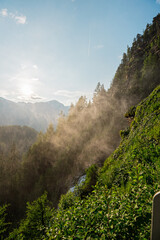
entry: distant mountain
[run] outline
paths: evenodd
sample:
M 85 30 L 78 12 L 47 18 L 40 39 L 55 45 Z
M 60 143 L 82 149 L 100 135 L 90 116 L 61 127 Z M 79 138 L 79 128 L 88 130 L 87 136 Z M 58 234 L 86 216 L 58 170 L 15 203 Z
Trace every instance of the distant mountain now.
M 3 98 L 0 98 L 0 126 L 7 125 L 18 125 L 23 126 L 25 125 L 33 128 L 37 130 L 38 131 L 45 131 L 50 123 L 51 123 L 55 126 L 56 126 L 58 118 L 61 112 L 62 112 L 66 115 L 68 113 L 69 107 L 65 106 L 61 103 L 55 100 L 49 101 L 50 102 L 29 103 L 25 103 L 23 102 L 17 103 L 7 100 Z

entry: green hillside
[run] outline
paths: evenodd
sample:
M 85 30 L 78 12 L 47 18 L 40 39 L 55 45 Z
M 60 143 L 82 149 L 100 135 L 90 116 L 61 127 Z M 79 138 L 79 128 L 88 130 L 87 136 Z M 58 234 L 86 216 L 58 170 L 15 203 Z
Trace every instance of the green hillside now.
M 92 192 L 86 196 L 82 194 L 92 183 L 93 176 L 96 171 L 94 166 L 87 176 L 86 182 L 76 189 L 74 193 L 69 192 L 60 198 L 59 209 L 52 212 L 47 205 L 46 195 L 43 196 L 28 207 L 28 211 L 27 218 L 21 222 L 20 227 L 11 235 L 10 239 L 102 239 L 149 239 L 150 234 L 152 199 L 155 192 L 159 190 L 160 184 L 160 166 L 159 162 L 160 150 L 160 85 L 145 99 L 137 106 L 134 118 L 131 124 L 127 130 L 121 132 L 122 140 L 119 146 L 105 162 L 103 167 L 99 171 L 98 176 L 98 180 Z M 42 222 L 41 214 L 43 210 L 43 220 Z
M 160 14 L 158 14 L 153 20 L 152 24 L 147 24 L 146 28 L 141 36 L 139 33 L 134 39 L 131 47 L 127 46 L 127 52 L 123 54 L 123 58 L 117 70 L 109 91 L 111 96 L 113 96 L 117 99 L 125 99 L 127 105 L 132 104 L 137 102 L 137 103 L 151 93 L 152 90 L 160 83 L 159 76 L 160 67 L 159 69 L 160 59 Z
M 85 199 L 80 200 L 77 198 L 72 206 L 63 210 L 63 207 L 58 210 L 52 226 L 49 230 L 53 239 L 149 239 L 151 222 L 151 206 L 154 193 L 159 190 L 160 178 L 160 167 L 159 163 L 160 149 L 160 86 L 153 91 L 153 92 L 150 96 L 140 103 L 136 109 L 134 120 L 126 131 L 121 132 L 123 139 L 114 153 L 105 161 L 104 165 L 100 171 L 97 184 L 93 193 Z M 63 201 L 67 201 L 67 194 L 65 199 L 64 197 Z

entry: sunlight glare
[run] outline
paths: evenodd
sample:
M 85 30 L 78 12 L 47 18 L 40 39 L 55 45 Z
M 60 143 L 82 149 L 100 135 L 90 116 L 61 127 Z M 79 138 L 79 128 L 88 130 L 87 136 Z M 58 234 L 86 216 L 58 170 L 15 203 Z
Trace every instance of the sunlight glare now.
M 20 89 L 20 91 L 23 96 L 27 96 L 28 97 L 32 95 L 33 93 L 32 87 L 29 85 L 23 85 Z

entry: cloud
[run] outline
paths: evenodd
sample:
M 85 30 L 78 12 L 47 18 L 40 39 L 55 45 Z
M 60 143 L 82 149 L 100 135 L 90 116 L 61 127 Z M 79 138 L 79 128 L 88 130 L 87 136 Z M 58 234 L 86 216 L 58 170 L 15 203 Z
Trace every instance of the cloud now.
M 19 24 L 26 24 L 26 16 L 16 16 L 14 17 L 16 22 Z
M 39 81 L 39 78 L 35 78 L 37 77 L 30 79 L 33 81 Z
M 160 4 L 160 0 L 156 0 L 156 3 Z
M 30 68 L 30 71 L 37 70 L 38 70 L 38 66 L 35 64 L 29 64 L 31 63 L 25 64 L 24 63 L 20 64 L 21 71 L 22 70 L 29 70 Z
M 23 94 L 25 93 L 21 92 L 21 89 L 20 88 L 16 87 L 14 91 L 10 88 L 6 90 L 4 89 L 5 90 L 0 90 L 0 97 L 16 102 L 30 102 L 34 103 L 40 101 L 44 101 L 45 99 L 45 98 L 39 95 L 35 92 L 33 91 L 29 94 Z
M 34 103 L 38 101 L 42 101 L 46 99 L 40 96 L 35 93 L 33 93 L 29 96 L 20 95 L 18 96 L 17 97 L 15 101 L 18 102 L 16 101 L 20 102 L 19 101 L 25 102 L 29 102 Z
M 6 98 L 7 94 L 8 96 L 9 94 L 7 90 L 4 90 L 0 89 L 0 97 L 5 98 Z
M 37 65 L 33 65 L 33 67 L 36 71 L 38 68 L 38 66 Z
M 79 96 L 84 95 L 84 91 L 83 93 L 79 91 L 71 91 L 63 90 L 59 90 L 55 92 L 54 95 L 59 96 L 63 96 L 69 98 L 75 97 Z
M 3 9 L 0 11 L 0 15 L 4 17 L 9 17 L 9 18 L 14 20 L 17 24 L 26 24 L 27 23 L 26 19 L 27 20 L 26 16 L 17 14 L 13 14 L 12 12 L 8 12 L 8 9 Z
M 75 104 L 81 96 L 86 96 L 87 98 L 87 99 L 91 100 L 93 96 L 93 93 L 89 92 L 75 91 L 61 90 L 57 90 L 59 91 L 54 92 L 54 94 L 53 98 L 55 98 L 62 102 L 63 104 L 68 106 L 69 105 L 72 103 L 74 103 Z
M 93 48 L 97 49 L 101 49 L 104 48 L 104 45 L 100 44 L 101 45 L 97 45 Z
M 24 64 L 22 64 L 20 65 L 22 70 L 26 69 L 27 66 Z
M 6 9 L 2 9 L 0 13 L 1 15 L 5 17 L 8 16 L 8 10 Z
M 37 100 L 35 101 L 40 100 L 44 100 L 44 98 L 36 94 L 32 94 L 31 97 L 32 100 Z

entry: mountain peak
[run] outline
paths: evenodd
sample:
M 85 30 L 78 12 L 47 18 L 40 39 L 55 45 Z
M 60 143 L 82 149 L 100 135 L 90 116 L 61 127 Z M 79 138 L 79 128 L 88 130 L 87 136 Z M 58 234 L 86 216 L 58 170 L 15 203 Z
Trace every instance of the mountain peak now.
M 25 125 L 34 128 L 38 131 L 45 131 L 50 123 L 52 123 L 55 127 L 57 123 L 57 120 L 61 112 L 63 111 L 65 115 L 68 113 L 69 107 L 65 106 L 61 103 L 55 100 L 53 100 L 46 102 L 29 103 L 21 102 L 16 103 L 12 101 L 0 97 L 0 104 L 2 105 L 0 109 L 0 126 L 7 125 L 18 125 L 22 126 Z

